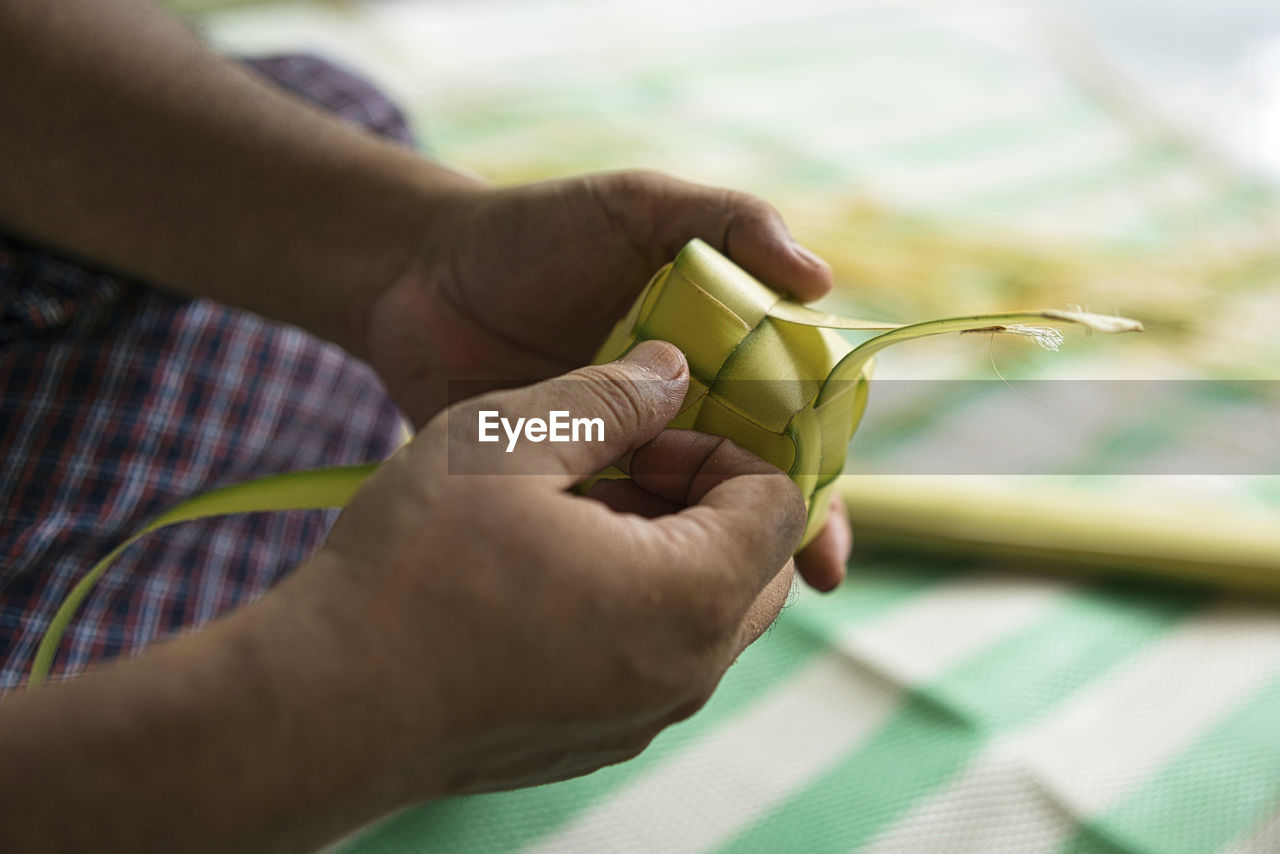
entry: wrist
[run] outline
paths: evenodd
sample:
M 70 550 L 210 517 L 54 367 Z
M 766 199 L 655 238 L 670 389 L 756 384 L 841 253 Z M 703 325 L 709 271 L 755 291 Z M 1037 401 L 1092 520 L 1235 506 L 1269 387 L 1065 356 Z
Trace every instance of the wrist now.
M 400 635 L 395 618 L 397 603 L 365 578 L 367 574 L 359 559 L 350 560 L 326 545 L 246 613 L 252 620 L 240 629 L 244 649 L 253 651 L 252 671 L 279 711 L 280 738 L 295 740 L 293 754 L 319 764 L 325 781 L 339 788 L 332 789 L 328 809 L 363 807 L 364 812 L 350 817 L 365 822 L 391 810 L 441 795 L 445 788 L 433 769 L 447 723 L 431 674 L 432 658 L 414 654 L 420 647 Z
M 352 651 L 300 602 L 272 594 L 200 631 L 158 645 L 139 657 L 103 665 L 79 678 L 7 697 L 0 710 L 0 795 L 25 821 L 0 830 L 0 848 L 38 842 L 42 847 L 110 851 L 309 849 L 404 804 L 406 797 L 394 763 L 403 761 L 378 714 L 385 708 L 369 668 L 356 667 Z M 81 818 L 68 824 L 66 814 Z
M 329 198 L 327 210 L 317 211 L 312 224 L 300 224 L 314 252 L 301 252 L 295 257 L 306 258 L 310 272 L 297 277 L 285 319 L 335 343 L 356 357 L 369 361 L 369 317 L 377 300 L 420 264 L 425 255 L 447 242 L 447 233 L 465 203 L 488 190 L 487 184 L 404 149 L 379 143 L 380 150 L 364 160 Z

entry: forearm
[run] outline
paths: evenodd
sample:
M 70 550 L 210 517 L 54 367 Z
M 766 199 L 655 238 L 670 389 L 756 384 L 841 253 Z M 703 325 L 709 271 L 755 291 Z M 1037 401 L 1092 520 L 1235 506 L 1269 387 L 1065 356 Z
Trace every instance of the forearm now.
M 410 263 L 413 249 L 429 236 L 451 197 L 474 190 L 476 183 L 393 144 L 376 139 L 275 89 L 251 72 L 212 53 L 177 22 L 142 0 L 71 0 L 50 4 L 0 0 L 0 52 L 6 68 L 0 79 L 0 159 L 7 167 L 0 189 L 0 227 L 60 247 L 183 294 L 207 296 L 306 327 L 359 353 L 361 314 L 370 293 L 387 285 Z
M 374 661 L 355 661 L 324 622 L 273 595 L 198 634 L 157 646 L 139 658 L 108 665 L 75 680 L 10 695 L 0 701 L 0 833 L 0 851 L 306 851 L 398 805 L 404 776 L 394 769 L 405 760 L 386 721 L 397 712 L 381 707 Z M 427 733 L 429 721 L 416 722 Z

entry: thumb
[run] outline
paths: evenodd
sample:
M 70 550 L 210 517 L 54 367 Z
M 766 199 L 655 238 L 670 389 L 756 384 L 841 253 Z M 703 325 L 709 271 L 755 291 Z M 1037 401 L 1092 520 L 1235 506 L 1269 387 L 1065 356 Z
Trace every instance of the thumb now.
M 562 489 L 595 474 L 656 436 L 678 412 L 688 386 L 688 365 L 680 350 L 665 341 L 645 341 L 614 363 L 587 367 L 520 389 L 489 394 L 448 409 L 449 474 L 519 474 L 552 476 Z

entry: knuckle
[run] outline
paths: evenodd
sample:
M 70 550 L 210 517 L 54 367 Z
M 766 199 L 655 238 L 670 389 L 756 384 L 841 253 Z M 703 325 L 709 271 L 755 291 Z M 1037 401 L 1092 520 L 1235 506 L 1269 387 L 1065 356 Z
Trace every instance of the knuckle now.
M 722 585 L 717 585 L 706 594 L 687 603 L 681 621 L 686 646 L 695 656 L 719 650 L 737 634 L 740 615 L 734 601 L 741 598 L 732 589 L 731 580 Z
M 606 764 L 617 764 L 631 761 L 639 757 L 649 746 L 653 739 L 652 737 L 637 740 L 618 751 L 616 755 Z
M 706 465 L 725 472 L 738 475 L 756 474 L 769 475 L 779 475 L 789 480 L 779 468 L 748 449 L 728 438 L 721 436 L 717 444 L 708 458 Z
M 727 190 L 725 197 L 725 208 L 734 215 L 748 220 L 766 222 L 773 220 L 781 220 L 781 214 L 775 206 L 760 197 L 745 192 L 734 190 Z
M 633 751 L 632 758 L 645 750 L 672 722 L 664 718 L 643 727 L 635 733 L 628 750 Z
M 626 191 L 633 192 L 646 192 L 655 186 L 663 184 L 671 180 L 670 177 L 658 170 L 650 168 L 640 168 L 618 173 L 618 179 L 622 188 Z
M 802 537 L 807 524 L 808 510 L 803 496 L 799 488 L 791 478 L 780 472 L 762 476 L 762 488 L 769 490 L 769 498 L 781 512 L 774 513 L 778 529 L 772 533 L 798 545 Z
M 613 754 L 606 764 L 616 764 L 630 761 L 641 755 L 671 722 L 664 720 L 657 724 L 643 727 L 631 735 L 614 750 Z
M 699 687 L 688 700 L 676 706 L 664 721 L 664 725 L 671 725 L 689 719 L 706 706 L 713 694 L 714 684 L 708 684 Z
M 793 546 L 799 543 L 807 523 L 808 514 L 804 499 L 797 485 L 784 473 L 770 466 L 770 470 L 757 470 L 746 477 L 743 489 L 749 493 L 747 499 L 752 505 L 771 508 L 768 517 L 770 524 L 759 525 L 744 532 L 744 536 L 736 541 L 737 553 L 758 559 L 763 554 L 772 554 L 776 549 L 769 546 L 778 541 L 791 542 Z
M 799 543 L 807 523 L 808 510 L 799 488 L 789 476 L 771 464 L 727 440 L 723 440 L 703 468 L 709 472 L 732 479 L 736 505 L 744 511 L 719 541 L 717 551 L 726 570 L 734 572 L 777 554 L 780 543 L 788 543 L 792 548 Z
M 649 710 L 674 702 L 688 695 L 691 686 L 697 683 L 698 671 L 690 657 L 673 648 L 666 648 L 658 655 L 651 649 L 625 656 L 620 663 L 622 683 L 627 685 L 637 705 Z
M 640 169 L 611 173 L 604 178 L 601 187 L 603 191 L 602 197 L 615 218 L 631 220 L 636 213 L 650 213 L 650 202 L 667 190 L 673 179 L 655 170 Z
M 709 631 L 719 638 L 729 635 L 736 629 L 738 618 L 737 608 L 730 604 L 730 597 L 722 595 L 713 595 L 705 598 L 699 609 L 701 621 Z
M 726 645 L 737 633 L 711 632 L 704 627 L 672 627 L 667 623 L 656 643 L 644 644 L 642 649 L 632 649 L 623 657 L 621 677 L 634 693 L 638 701 L 651 710 L 682 705 L 692 697 L 700 697 L 709 679 L 718 672 Z

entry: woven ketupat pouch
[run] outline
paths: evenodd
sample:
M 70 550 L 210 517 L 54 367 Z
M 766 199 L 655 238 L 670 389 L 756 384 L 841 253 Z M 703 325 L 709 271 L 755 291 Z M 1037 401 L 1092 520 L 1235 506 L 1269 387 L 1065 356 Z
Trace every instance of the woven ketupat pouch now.
M 781 320 L 769 314 L 784 299 L 700 240 L 694 240 L 669 264 L 659 270 L 595 356 L 597 364 L 617 359 L 643 340 L 656 339 L 674 343 L 684 351 L 690 368 L 690 387 L 681 410 L 670 426 L 725 436 L 789 474 L 803 493 L 809 513 L 803 545 L 822 529 L 831 488 L 844 466 L 846 451 L 865 406 L 867 389 L 866 370 L 851 380 L 835 379 L 831 373 L 853 347 L 833 330 Z

